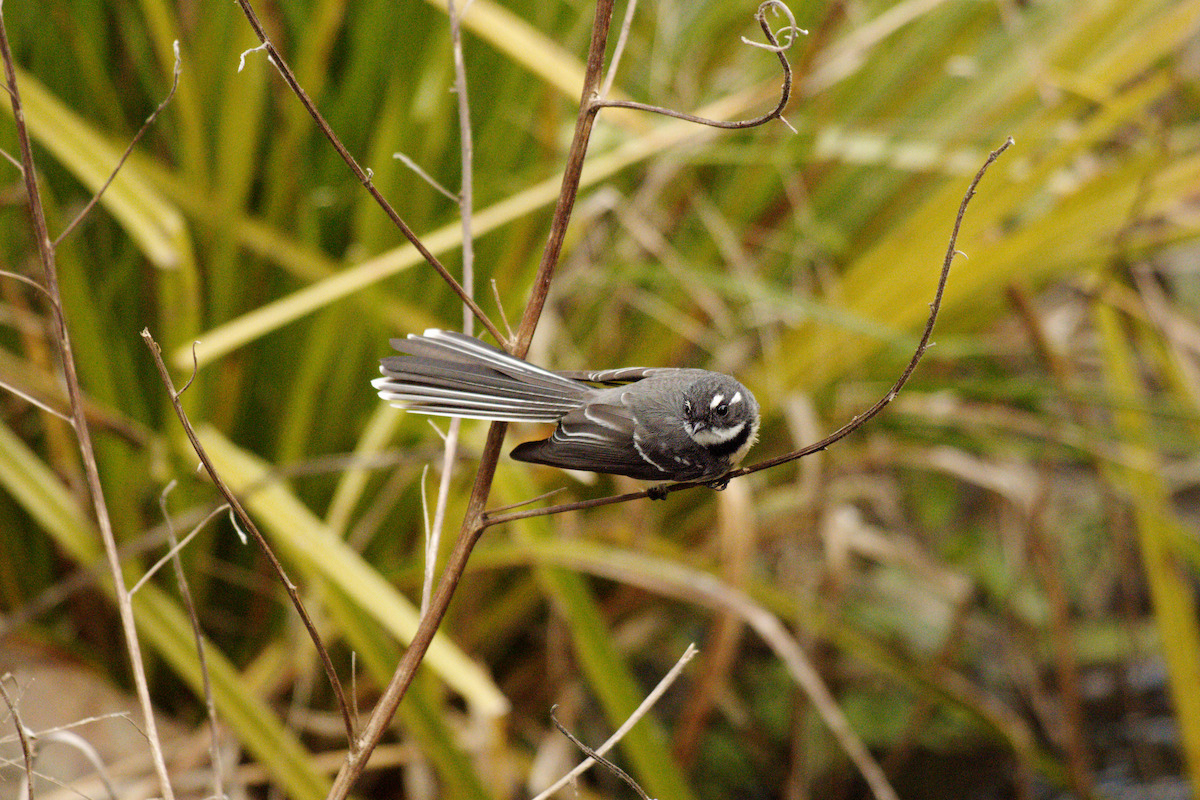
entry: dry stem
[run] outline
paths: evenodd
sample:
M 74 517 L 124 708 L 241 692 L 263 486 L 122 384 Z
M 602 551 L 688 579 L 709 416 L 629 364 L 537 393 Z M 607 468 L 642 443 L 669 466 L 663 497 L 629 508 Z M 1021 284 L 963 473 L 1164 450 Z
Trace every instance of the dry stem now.
M 338 153 L 393 223 L 458 296 L 491 335 L 502 345 L 506 341 L 484 312 L 464 288 L 421 241 L 374 185 L 370 174 L 360 166 L 339 139 L 299 83 L 291 69 L 268 37 L 249 0 L 238 0 L 239 5 L 272 63 Z
M 355 743 L 354 727 L 348 704 L 330 657 L 294 585 L 268 543 L 244 509 L 236 496 L 220 476 L 201 444 L 185 412 L 161 354 L 161 349 L 148 330 L 144 328 L 141 334 L 151 352 L 160 375 L 176 413 L 193 448 L 214 484 L 232 510 L 244 530 L 249 531 L 266 556 L 272 568 L 283 585 L 305 626 L 322 662 L 339 706 L 351 751 Z M 190 379 L 183 389 L 192 383 Z
M 25 769 L 27 797 L 31 800 L 34 796 L 34 780 L 33 751 L 29 734 L 22 720 L 16 704 L 10 696 L 7 688 L 4 684 L 5 679 L 12 677 L 9 673 L 0 677 L 0 694 L 9 710 L 21 748 Z
M 44 287 L 49 298 L 71 413 L 71 421 L 76 433 L 85 477 L 112 578 L 122 628 L 129 653 L 135 686 L 163 800 L 175 800 L 167 771 L 149 692 L 131 600 L 125 584 L 111 522 L 101 483 L 88 421 L 85 413 L 75 360 L 62 306 L 57 271 L 55 247 L 49 236 L 37 181 L 31 143 L 26 124 L 6 29 L 0 6 L 0 56 L 3 62 L 21 157 L 23 178 L 28 198 L 32 230 L 45 281 Z

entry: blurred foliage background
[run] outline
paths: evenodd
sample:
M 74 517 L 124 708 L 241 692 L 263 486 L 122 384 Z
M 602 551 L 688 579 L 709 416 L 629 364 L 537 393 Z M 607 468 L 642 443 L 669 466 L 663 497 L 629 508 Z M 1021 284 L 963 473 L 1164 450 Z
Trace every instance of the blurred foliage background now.
M 933 347 L 903 395 L 871 425 L 826 453 L 710 491 L 507 525 L 487 532 L 392 738 L 358 788 L 362 796 L 509 798 L 560 773 L 576 755 L 549 723 L 549 707 L 587 743 L 602 741 L 693 640 L 702 654 L 616 755 L 654 797 L 862 797 L 864 785 L 782 661 L 731 596 L 785 622 L 903 797 L 1200 796 L 1200 639 L 1197 635 L 1200 337 L 1197 0 L 903 0 L 794 1 L 792 11 L 810 34 L 791 49 L 798 87 L 783 124 L 731 133 L 623 111 L 601 113 L 566 251 L 530 359 L 564 369 L 642 364 L 699 366 L 739 374 L 764 405 L 764 434 L 750 461 L 815 441 L 870 405 L 895 380 L 916 344 L 960 197 L 989 150 L 1014 136 L 969 209 Z M 181 534 L 215 507 L 138 333 L 148 326 L 186 381 L 196 340 L 200 370 L 184 401 L 223 471 L 286 560 L 362 708 L 369 708 L 412 629 L 424 555 L 421 486 L 435 487 L 441 441 L 425 419 L 383 408 L 368 384 L 391 336 L 461 321 L 454 295 L 412 254 L 259 52 L 234 2 L 49 0 L 5 6 L 53 235 L 78 212 L 170 85 L 176 39 L 183 55 L 179 91 L 96 209 L 58 251 L 64 303 L 97 436 L 101 472 L 131 583 L 165 552 L 161 494 Z M 67 704 L 60 673 L 68 668 L 91 698 L 128 685 L 128 664 L 69 425 L 6 390 L 0 397 L 0 668 L 17 671 L 26 718 L 48 729 L 92 714 Z M 302 84 L 403 217 L 449 265 L 459 260 L 457 207 L 392 156 L 402 152 L 450 188 L 461 179 L 449 33 L 444 7 L 407 0 L 280 0 L 257 9 Z M 493 318 L 518 319 L 538 260 L 574 119 L 593 7 L 571 2 L 473 0 L 463 24 L 475 142 L 478 297 Z M 312 647 L 258 554 L 222 519 L 207 526 L 182 553 L 209 646 L 210 674 L 238 794 L 321 798 L 345 744 Z M 760 38 L 751 3 L 663 1 L 638 5 L 613 92 L 669 107 L 749 118 L 770 107 L 779 65 L 738 37 Z M 173 577 L 165 569 L 137 594 L 136 610 L 158 707 L 174 724 L 165 746 L 181 790 L 208 793 L 199 669 Z M 57 408 L 65 404 L 44 298 L 16 281 L 1 280 L 0 381 Z M 630 488 L 502 460 L 494 506 L 566 486 L 562 500 Z M 39 278 L 18 170 L 4 166 L 0 267 Z M 124 797 L 155 794 L 141 742 L 125 757 L 95 724 L 78 729 L 103 750 Z M 456 531 L 485 428 L 467 425 L 447 525 Z M 611 775 L 586 780 L 586 796 L 630 796 Z M 9 765 L 0 792 L 13 797 L 19 782 Z M 11 123 L 0 140 L 16 154 Z

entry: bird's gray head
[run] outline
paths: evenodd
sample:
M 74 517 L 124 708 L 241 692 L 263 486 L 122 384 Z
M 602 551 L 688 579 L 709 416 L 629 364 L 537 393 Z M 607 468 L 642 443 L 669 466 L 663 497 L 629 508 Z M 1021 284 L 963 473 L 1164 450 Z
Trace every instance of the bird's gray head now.
M 736 464 L 758 437 L 759 407 L 753 395 L 737 381 L 727 376 L 712 374 L 697 379 L 685 390 L 682 411 L 685 429 L 692 440 L 714 452 L 714 455 L 730 457 Z

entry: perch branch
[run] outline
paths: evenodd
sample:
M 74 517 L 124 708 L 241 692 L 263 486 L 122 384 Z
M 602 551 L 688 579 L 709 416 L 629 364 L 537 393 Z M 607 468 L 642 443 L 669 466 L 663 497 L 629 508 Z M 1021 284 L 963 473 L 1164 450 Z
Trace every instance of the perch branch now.
M 503 423 L 492 423 L 482 452 L 460 531 L 429 605 L 413 637 L 363 729 L 357 746 L 348 753 L 330 791 L 329 800 L 344 800 L 364 769 L 371 752 L 382 736 L 407 690 L 444 615 L 476 543 L 489 524 L 483 517 L 507 425 Z M 554 209 L 546 245 L 531 289 L 530 296 L 509 349 L 516 356 L 525 357 L 547 299 L 554 271 L 559 261 L 569 221 L 577 195 L 594 119 L 602 107 L 600 93 L 605 53 L 615 0 L 597 0 L 576 127 L 566 161 L 559 197 Z M 504 341 L 489 324 L 489 331 L 500 341 Z M 248 0 L 238 0 L 246 9 Z
M 999 147 L 991 152 L 971 182 L 960 204 L 955 220 L 935 293 L 922 337 L 912 357 L 903 372 L 888 392 L 865 412 L 856 416 L 828 437 L 799 449 L 728 473 L 726 478 L 736 478 L 784 464 L 826 449 L 852 433 L 881 412 L 898 394 L 910 378 L 927 349 L 940 308 L 953 259 L 958 252 L 956 248 L 957 239 L 967 206 L 987 170 L 996 159 L 1014 143 L 1011 137 Z M 634 492 L 521 511 L 503 513 L 489 512 L 484 515 L 483 524 L 488 527 L 521 519 L 597 507 L 649 497 L 659 499 L 675 492 L 706 485 L 702 483 L 677 483 Z

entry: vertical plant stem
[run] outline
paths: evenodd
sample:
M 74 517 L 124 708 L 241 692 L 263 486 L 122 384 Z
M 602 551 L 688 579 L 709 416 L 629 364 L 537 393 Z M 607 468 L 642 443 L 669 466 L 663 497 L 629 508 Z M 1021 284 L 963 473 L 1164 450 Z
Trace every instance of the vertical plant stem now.
M 459 117 L 461 168 L 461 183 L 458 200 L 462 225 L 462 286 L 468 297 L 474 297 L 474 257 L 472 224 L 473 206 L 473 139 L 467 82 L 461 32 L 461 22 L 455 0 L 446 0 L 451 32 L 455 79 L 455 89 Z M 474 315 L 464 303 L 463 312 L 463 333 L 472 336 L 474 327 Z
M 220 747 L 219 727 L 205 650 L 204 639 L 196 608 L 179 553 L 180 547 L 173 521 L 169 513 L 167 502 L 167 494 L 174 485 L 174 480 L 160 497 L 159 501 L 167 531 L 171 561 L 176 580 L 192 629 L 196 647 L 200 674 L 201 674 L 207 719 L 210 733 L 210 756 L 213 778 L 213 791 L 216 798 L 226 797 Z
M 99 477 L 93 444 L 82 400 L 82 395 L 61 299 L 54 246 L 49 236 L 38 188 L 32 150 L 19 93 L 3 13 L 0 7 L 0 57 L 3 61 L 8 91 L 14 115 L 15 130 L 20 150 L 24 181 L 28 197 L 30 220 L 40 262 L 44 270 L 45 286 L 50 299 L 72 420 L 80 450 L 85 477 L 114 585 L 120 620 L 130 658 L 135 687 L 143 715 L 143 722 L 163 800 L 175 800 L 161 746 L 148 688 L 130 596 L 125 584 L 111 522 Z
M 474 296 L 474 257 L 472 223 L 473 209 L 473 138 L 461 30 L 461 21 L 455 0 L 447 0 L 447 10 L 450 23 L 460 135 L 461 173 L 461 184 L 457 200 L 459 206 L 462 229 L 462 288 L 469 298 Z M 461 418 L 451 418 L 445 442 L 443 463 L 433 521 L 428 542 L 425 573 L 422 590 L 421 614 L 426 612 L 431 594 L 452 476 L 458 448 Z M 470 308 L 463 304 L 463 333 L 473 336 L 474 316 Z M 508 342 L 498 341 L 498 345 L 505 346 Z

